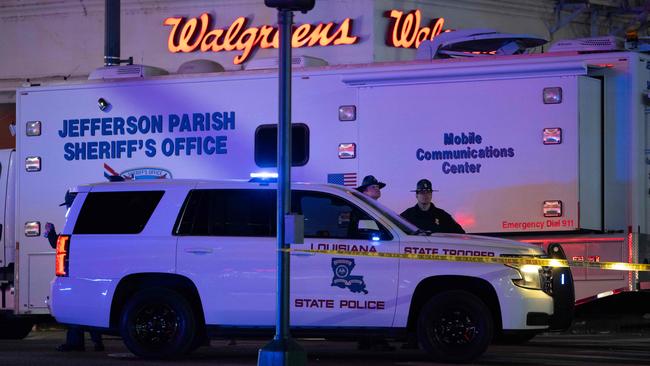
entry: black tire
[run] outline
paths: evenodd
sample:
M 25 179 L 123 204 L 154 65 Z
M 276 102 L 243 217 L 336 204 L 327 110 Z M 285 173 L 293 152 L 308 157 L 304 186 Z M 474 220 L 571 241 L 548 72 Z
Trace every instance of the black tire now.
M 120 322 L 120 330 L 124 343 L 131 352 L 139 357 L 150 359 L 167 359 L 181 357 L 190 352 L 193 345 L 197 328 L 196 317 L 188 301 L 175 291 L 163 288 L 150 288 L 138 292 L 128 300 L 123 310 Z
M 0 339 L 11 340 L 17 340 L 24 339 L 31 331 L 33 327 L 34 323 L 33 319 L 29 318 L 13 317 L 8 317 L 0 319 Z
M 417 328 L 418 340 L 422 348 L 426 351 L 437 361 L 457 363 L 468 362 L 475 359 L 484 353 L 492 339 L 493 331 L 493 320 L 489 309 L 478 297 L 465 291 L 456 290 L 452 291 L 446 291 L 433 296 L 423 307 L 418 318 Z

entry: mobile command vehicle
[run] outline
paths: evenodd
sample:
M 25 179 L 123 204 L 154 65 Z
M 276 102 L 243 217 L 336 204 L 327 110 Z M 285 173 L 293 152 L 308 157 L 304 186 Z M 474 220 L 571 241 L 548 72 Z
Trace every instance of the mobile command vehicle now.
M 532 55 L 488 56 L 466 59 L 428 60 L 360 65 L 304 67 L 293 71 L 293 180 L 357 186 L 368 173 L 389 184 L 382 191 L 382 203 L 399 212 L 416 203 L 413 190 L 417 181 L 426 177 L 434 183 L 434 203 L 452 214 L 467 232 L 509 237 L 542 245 L 558 242 L 563 244 L 570 260 L 640 262 L 647 257 L 650 174 L 646 100 L 650 76 L 648 55 L 636 52 L 585 53 L 566 51 Z M 42 236 L 45 222 L 63 227 L 65 208 L 59 206 L 68 188 L 83 183 L 102 181 L 118 175 L 128 179 L 159 178 L 242 179 L 254 172 L 274 171 L 277 104 L 277 70 L 257 70 L 252 60 L 248 70 L 218 73 L 111 79 L 98 73 L 90 81 L 23 88 L 17 94 L 17 149 L 2 154 L 1 197 L 5 197 L 2 242 L 2 310 L 23 315 L 47 314 L 48 285 L 54 269 L 54 252 Z M 643 279 L 633 272 L 574 269 L 578 301 L 598 294 L 638 288 Z M 136 65 L 108 68 L 113 77 L 143 74 Z M 309 65 L 309 58 L 295 58 L 300 65 Z
M 145 359 L 179 357 L 204 343 L 205 336 L 272 335 L 275 321 L 276 282 L 275 227 L 276 184 L 265 182 L 172 180 L 103 183 L 79 186 L 56 248 L 56 279 L 52 282 L 51 312 L 60 323 L 98 328 L 107 333 L 120 334 L 129 350 Z M 511 334 L 527 339 L 544 330 L 566 328 L 572 322 L 573 286 L 568 268 L 553 268 L 527 264 L 507 265 L 499 263 L 457 263 L 312 252 L 316 249 L 348 251 L 358 254 L 395 254 L 423 250 L 433 253 L 455 252 L 470 256 L 547 258 L 541 247 L 503 239 L 453 234 L 426 235 L 386 207 L 358 192 L 338 185 L 293 184 L 292 211 L 304 216 L 304 243 L 291 245 L 291 323 L 295 335 L 331 338 L 376 335 L 401 338 L 416 337 L 423 348 L 436 360 L 457 362 L 470 361 L 483 353 L 494 335 Z

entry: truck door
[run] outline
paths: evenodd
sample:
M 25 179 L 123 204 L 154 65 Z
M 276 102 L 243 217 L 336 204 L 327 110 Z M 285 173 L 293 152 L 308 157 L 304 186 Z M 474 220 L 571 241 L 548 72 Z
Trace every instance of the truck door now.
M 393 258 L 381 258 L 370 256 L 353 256 L 349 255 L 293 252 L 291 258 L 291 322 L 292 326 L 327 327 L 346 326 L 387 327 L 392 325 L 394 315 L 397 290 L 398 260 Z M 346 200 L 334 195 L 318 192 L 297 191 L 293 196 L 292 203 L 294 211 L 304 215 L 305 241 L 303 245 L 292 245 L 293 249 L 312 249 L 349 251 L 372 255 L 377 252 L 397 253 L 399 249 L 399 241 L 367 213 Z M 368 223 L 375 223 L 377 230 L 367 231 L 359 227 L 369 227 Z

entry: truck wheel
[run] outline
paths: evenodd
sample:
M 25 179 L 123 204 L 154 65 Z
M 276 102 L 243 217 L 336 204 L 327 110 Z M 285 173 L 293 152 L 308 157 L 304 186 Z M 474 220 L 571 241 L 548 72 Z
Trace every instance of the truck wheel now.
M 418 340 L 421 345 L 435 360 L 447 362 L 469 362 L 484 353 L 491 341 L 493 332 L 493 323 L 490 311 L 480 299 L 468 292 L 459 290 L 457 291 L 446 291 L 433 296 L 424 306 L 419 315 L 417 326 Z
M 34 323 L 33 319 L 28 318 L 10 317 L 0 319 L 0 339 L 14 339 L 12 340 L 24 339 L 31 331 L 33 327 Z
M 179 293 L 163 288 L 151 288 L 136 293 L 125 305 L 120 322 L 120 330 L 125 344 L 130 351 L 139 357 L 153 359 L 160 359 L 181 357 L 189 352 L 194 340 L 197 327 L 195 316 L 189 303 Z

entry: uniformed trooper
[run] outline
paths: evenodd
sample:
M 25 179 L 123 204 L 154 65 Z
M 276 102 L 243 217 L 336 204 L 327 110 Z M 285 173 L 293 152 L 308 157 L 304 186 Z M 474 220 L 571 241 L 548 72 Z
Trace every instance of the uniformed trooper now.
M 364 177 L 362 183 L 356 190 L 376 200 L 380 198 L 381 194 L 380 190 L 386 186 L 386 184 L 377 180 L 373 175 L 369 175 Z
M 426 179 L 422 179 L 417 182 L 415 191 L 416 193 L 417 204 L 401 213 L 401 216 L 422 230 L 433 232 L 454 233 L 465 233 L 462 227 L 448 213 L 441 209 L 436 207 L 432 202 L 432 185 L 430 181 Z

